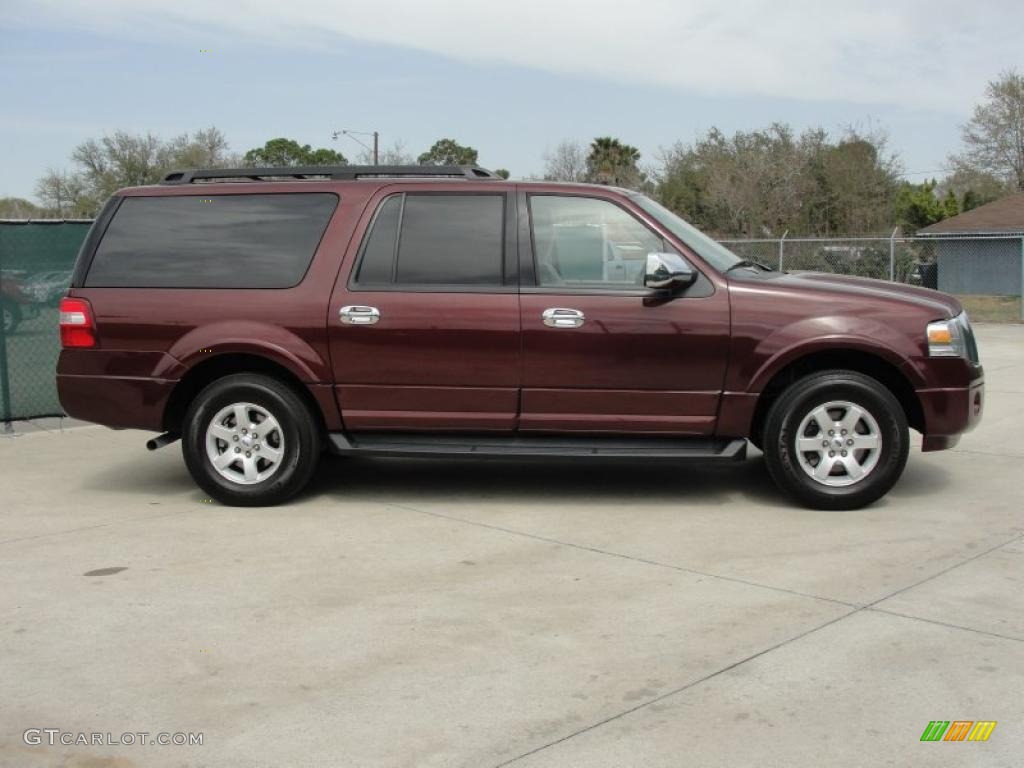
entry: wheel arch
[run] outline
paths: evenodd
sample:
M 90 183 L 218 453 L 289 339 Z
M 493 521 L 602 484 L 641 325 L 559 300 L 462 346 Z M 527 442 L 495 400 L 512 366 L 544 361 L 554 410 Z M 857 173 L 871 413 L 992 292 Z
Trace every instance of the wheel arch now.
M 818 350 L 794 357 L 780 367 L 772 374 L 760 391 L 751 424 L 750 434 L 756 445 L 761 445 L 765 420 L 768 412 L 774 402 L 789 385 L 808 375 L 828 370 L 849 370 L 871 377 L 887 388 L 896 398 L 902 407 L 908 423 L 913 429 L 923 433 L 925 425 L 924 412 L 913 385 L 904 372 L 891 361 L 876 353 L 860 349 L 852 349 L 844 347 Z
M 265 375 L 278 380 L 292 388 L 299 396 L 314 416 L 321 434 L 327 434 L 327 422 L 321 406 L 308 387 L 293 371 L 279 362 L 257 354 L 232 352 L 205 358 L 190 368 L 175 386 L 164 409 L 163 428 L 170 432 L 181 433 L 185 414 L 189 405 L 204 387 L 216 380 L 232 374 L 249 373 Z

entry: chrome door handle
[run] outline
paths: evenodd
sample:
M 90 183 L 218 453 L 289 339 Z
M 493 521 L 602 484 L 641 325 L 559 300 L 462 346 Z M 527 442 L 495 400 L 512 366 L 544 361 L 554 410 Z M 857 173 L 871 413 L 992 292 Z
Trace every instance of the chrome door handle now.
M 543 323 L 547 326 L 557 328 L 577 328 L 583 325 L 585 318 L 584 312 L 575 309 L 565 308 L 549 308 L 542 313 Z
M 354 325 L 364 325 L 374 324 L 378 322 L 380 318 L 380 313 L 378 309 L 374 307 L 366 306 L 349 305 L 341 308 L 339 312 L 340 323 Z

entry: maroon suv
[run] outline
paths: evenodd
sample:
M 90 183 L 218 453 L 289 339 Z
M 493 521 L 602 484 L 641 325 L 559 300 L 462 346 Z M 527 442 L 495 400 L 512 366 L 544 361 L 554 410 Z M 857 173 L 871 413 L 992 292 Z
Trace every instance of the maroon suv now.
M 63 347 L 56 375 L 60 398 L 69 415 L 114 427 L 161 431 L 150 449 L 182 438 L 185 462 L 199 486 L 224 503 L 250 505 L 279 503 L 304 488 L 323 449 L 343 454 L 419 457 L 559 457 L 677 462 L 741 461 L 748 440 L 762 450 L 777 485 L 807 505 L 832 509 L 855 508 L 880 498 L 897 481 L 907 461 L 910 426 L 923 434 L 924 451 L 950 448 L 982 415 L 983 375 L 971 327 L 956 299 L 934 291 L 855 277 L 784 273 L 741 259 L 647 197 L 624 189 L 576 184 L 506 182 L 481 169 L 457 167 L 319 167 L 175 172 L 159 185 L 121 190 L 107 203 L 82 248 L 60 318 Z

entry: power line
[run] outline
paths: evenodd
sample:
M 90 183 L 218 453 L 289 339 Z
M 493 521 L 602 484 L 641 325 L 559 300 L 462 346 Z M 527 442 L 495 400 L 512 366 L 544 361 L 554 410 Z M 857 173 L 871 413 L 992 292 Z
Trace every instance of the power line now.
M 947 173 L 953 170 L 952 168 L 939 168 L 937 169 L 926 170 L 920 171 L 910 171 L 903 174 L 904 176 L 925 175 L 936 173 Z

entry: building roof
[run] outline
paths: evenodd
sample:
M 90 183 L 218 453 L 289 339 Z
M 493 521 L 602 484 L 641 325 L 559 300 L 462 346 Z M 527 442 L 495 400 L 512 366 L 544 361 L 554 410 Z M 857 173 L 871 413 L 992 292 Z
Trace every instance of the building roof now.
M 1024 233 L 1024 192 L 1017 192 L 966 212 L 935 223 L 918 231 L 918 235 L 1000 234 Z

